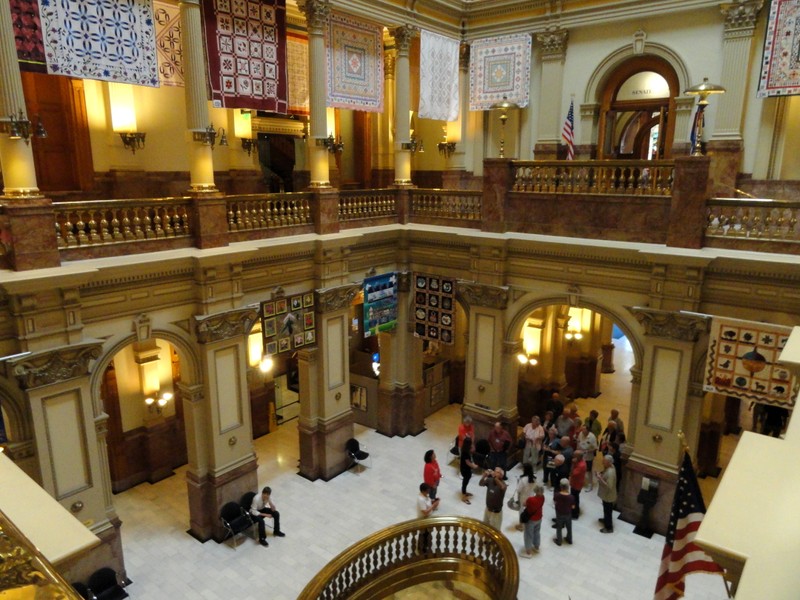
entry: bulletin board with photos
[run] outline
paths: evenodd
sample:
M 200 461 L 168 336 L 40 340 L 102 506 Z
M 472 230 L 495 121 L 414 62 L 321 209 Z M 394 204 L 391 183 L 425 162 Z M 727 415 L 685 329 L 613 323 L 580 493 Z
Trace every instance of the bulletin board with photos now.
M 414 284 L 414 335 L 420 338 L 440 342 L 444 344 L 453 344 L 455 319 L 454 313 L 455 279 L 419 273 L 415 273 L 413 278 Z
M 304 347 L 316 345 L 316 327 L 314 307 L 314 292 L 306 293 L 277 298 L 261 303 L 261 313 L 262 331 L 265 354 L 272 355 L 293 351 Z

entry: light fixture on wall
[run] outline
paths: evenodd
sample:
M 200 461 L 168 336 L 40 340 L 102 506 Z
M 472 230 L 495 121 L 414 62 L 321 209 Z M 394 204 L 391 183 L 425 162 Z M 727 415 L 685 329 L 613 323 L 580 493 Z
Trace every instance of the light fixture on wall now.
M 726 89 L 719 85 L 710 83 L 708 79 L 704 77 L 703 82 L 693 86 L 685 90 L 685 94 L 699 97 L 698 107 L 693 126 L 694 139 L 691 156 L 700 156 L 704 155 L 702 138 L 704 126 L 704 112 L 706 107 L 709 103 L 708 98 L 709 95 L 726 93 Z
M 242 138 L 241 141 L 242 149 L 246 152 L 248 156 L 251 156 L 253 150 L 257 150 L 256 140 L 252 138 Z
M 571 319 L 568 323 L 566 332 L 565 333 L 565 339 L 569 342 L 578 341 L 582 339 L 583 335 L 579 326 L 575 319 Z
M 412 131 L 409 141 L 401 143 L 401 149 L 410 151 L 413 154 L 420 153 L 424 153 L 424 141 L 421 139 L 418 140 Z
M 228 146 L 227 135 L 225 129 L 221 127 L 218 131 L 211 124 L 202 131 L 193 131 L 193 141 L 200 142 L 204 145 L 210 146 L 213 151 L 218 137 L 219 139 L 219 146 Z
M 137 149 L 143 149 L 145 145 L 145 141 L 146 133 L 142 132 L 120 132 L 119 134 L 122 140 L 124 147 L 130 150 L 135 154 Z
M 149 413 L 153 414 L 161 415 L 166 406 L 173 397 L 173 393 L 165 392 L 157 398 L 150 396 L 145 398 L 144 402 L 148 409 Z
M 500 110 L 501 133 L 499 149 L 499 158 L 505 158 L 504 153 L 504 140 L 505 142 L 504 134 L 506 122 L 508 118 L 508 110 L 519 108 L 517 104 L 513 102 L 509 102 L 506 96 L 503 96 L 502 102 L 493 103 L 490 107 L 491 110 Z
M 341 136 L 334 137 L 332 131 L 327 138 L 317 138 L 316 141 L 317 146 L 322 146 L 326 148 L 330 154 L 335 154 L 342 153 L 344 148 L 344 144 L 342 141 Z
M 22 139 L 28 145 L 32 136 L 38 138 L 46 138 L 48 135 L 43 125 L 40 117 L 36 115 L 36 125 L 34 126 L 20 108 L 17 116 L 12 114 L 8 116 L 8 120 L 0 121 L 0 132 L 7 133 L 10 140 L 18 140 Z
M 521 352 L 517 354 L 517 359 L 521 365 L 529 366 L 534 366 L 538 364 L 538 359 L 533 355 L 526 352 Z
M 448 141 L 447 126 L 442 126 L 443 134 L 443 141 L 439 142 L 437 146 L 439 152 L 445 159 L 449 159 L 455 151 L 456 147 L 456 141 Z
M 274 361 L 271 355 L 266 354 L 262 359 L 259 364 L 259 370 L 263 373 L 267 373 L 273 370 L 274 365 Z

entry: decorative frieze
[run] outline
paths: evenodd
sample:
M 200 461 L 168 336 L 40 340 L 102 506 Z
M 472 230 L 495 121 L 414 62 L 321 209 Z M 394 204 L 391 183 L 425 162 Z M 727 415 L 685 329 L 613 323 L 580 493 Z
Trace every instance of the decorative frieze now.
M 509 288 L 506 286 L 495 286 L 471 282 L 459 281 L 457 284 L 457 293 L 466 300 L 469 305 L 504 310 L 507 308 L 509 296 Z
M 356 284 L 347 284 L 340 286 L 319 290 L 316 293 L 316 304 L 318 311 L 322 313 L 333 312 L 347 308 L 351 305 L 353 299 L 360 290 L 360 286 Z
M 645 335 L 689 342 L 696 342 L 701 334 L 707 332 L 711 316 L 694 313 L 669 311 L 638 307 L 627 307 L 629 311 L 645 329 Z
M 244 308 L 211 315 L 195 316 L 195 326 L 197 338 L 200 343 L 207 343 L 247 335 L 258 318 L 258 312 L 257 308 Z
M 90 361 L 97 359 L 101 355 L 102 342 L 89 342 L 80 345 L 66 346 L 50 350 L 20 355 L 6 360 L 7 376 L 17 378 L 22 389 L 29 389 L 61 382 L 88 375 Z

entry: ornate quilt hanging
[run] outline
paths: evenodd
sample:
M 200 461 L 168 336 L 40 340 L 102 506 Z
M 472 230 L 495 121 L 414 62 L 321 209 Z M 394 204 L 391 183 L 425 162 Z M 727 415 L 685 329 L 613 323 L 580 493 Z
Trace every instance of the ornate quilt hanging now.
M 287 64 L 286 59 L 286 9 L 285 0 L 203 0 L 203 12 L 212 103 L 217 107 L 253 109 L 286 114 L 288 106 Z
M 152 0 L 53 0 L 39 5 L 48 73 L 84 78 L 157 87 L 159 82 Z
M 374 336 L 381 332 L 394 330 L 397 324 L 398 294 L 398 278 L 397 273 L 391 272 L 364 279 L 364 301 L 363 305 L 364 315 L 364 337 Z
M 448 278 L 420 273 L 415 273 L 413 278 L 414 284 L 414 335 L 417 337 L 446 344 L 452 344 L 454 339 L 454 324 L 455 280 Z
M 314 293 L 311 291 L 287 297 L 282 295 L 261 303 L 261 320 L 264 354 L 271 355 L 293 351 L 301 348 L 316 345 L 316 327 L 314 307 Z
M 794 406 L 798 390 L 798 382 L 788 369 L 777 362 L 780 354 L 788 340 L 792 328 L 776 325 L 715 317 L 712 322 L 708 351 L 704 390 L 757 402 L 790 408 Z
M 44 45 L 38 0 L 11 0 L 10 3 L 12 24 L 14 33 L 20 70 L 45 73 L 47 70 L 45 58 Z
M 532 41 L 530 34 L 517 34 L 505 36 L 485 38 L 473 41 L 470 50 L 470 110 L 488 110 L 492 105 L 505 99 L 521 108 L 527 106 L 529 101 L 529 90 Z
M 772 0 L 770 10 L 762 60 L 762 69 L 757 96 L 762 97 L 800 94 L 800 0 Z
M 184 87 L 184 82 L 181 28 L 179 6 L 158 0 L 154 0 L 154 17 L 156 33 L 156 45 L 160 83 L 163 86 L 175 86 Z
M 456 39 L 446 37 L 422 29 L 420 45 L 420 74 L 419 117 L 447 121 L 454 121 L 458 119 L 459 109 L 459 50 L 460 42 Z
M 288 114 L 304 116 L 310 115 L 309 90 L 308 38 L 306 33 L 288 29 L 287 34 L 288 100 Z
M 372 112 L 382 112 L 384 91 L 383 50 L 382 27 L 344 14 L 332 12 L 330 16 L 326 34 L 327 76 L 327 106 Z

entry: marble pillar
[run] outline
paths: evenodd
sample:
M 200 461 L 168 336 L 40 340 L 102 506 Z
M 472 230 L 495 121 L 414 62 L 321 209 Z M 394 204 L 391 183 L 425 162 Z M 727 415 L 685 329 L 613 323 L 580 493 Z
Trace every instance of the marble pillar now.
M 558 158 L 558 151 L 561 138 L 560 134 L 563 123 L 562 116 L 562 94 L 564 65 L 568 36 L 568 31 L 555 26 L 551 26 L 543 32 L 535 34 L 535 38 L 540 50 L 541 68 L 540 94 L 538 104 L 538 136 L 534 150 L 534 155 L 537 160 L 553 160 Z
M 418 29 L 408 25 L 392 29 L 390 34 L 394 37 L 396 48 L 395 79 L 395 173 L 394 186 L 411 186 L 411 158 L 409 114 L 410 110 L 410 70 L 409 51 L 413 38 L 418 34 Z

